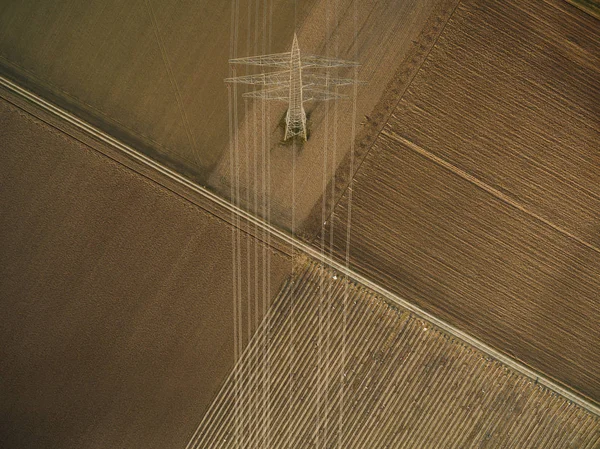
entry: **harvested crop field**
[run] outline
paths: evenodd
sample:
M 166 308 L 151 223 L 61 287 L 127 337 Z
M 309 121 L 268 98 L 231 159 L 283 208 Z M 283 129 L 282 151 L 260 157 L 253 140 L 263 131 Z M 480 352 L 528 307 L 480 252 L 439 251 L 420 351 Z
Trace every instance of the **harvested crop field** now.
M 189 444 L 188 448 L 269 447 L 292 447 L 405 448 L 443 447 L 449 448 L 496 447 L 532 448 L 595 448 L 600 442 L 600 422 L 599 418 L 472 348 L 407 312 L 395 308 L 368 290 L 334 277 L 336 273 L 306 260 L 283 288 L 270 311 L 268 319 L 259 330 L 239 361 Z
M 596 401 L 600 400 L 600 353 L 596 350 L 600 336 L 600 247 L 598 241 L 600 198 L 600 123 L 599 119 L 600 39 L 598 21 L 564 2 L 495 2 L 461 1 L 427 59 L 358 170 L 352 194 L 351 264 L 358 270 L 414 303 Z M 348 192 L 336 207 L 334 236 L 327 225 L 325 242 L 332 238 L 339 258 L 345 254 Z
M 41 2 L 11 0 L 0 5 L 0 313 L 5 317 L 0 330 L 0 447 L 98 447 L 190 448 L 237 447 L 597 447 L 600 443 L 600 216 L 600 23 L 580 1 L 392 0 L 335 0 L 220 2 L 177 0 Z M 241 97 L 258 87 L 224 83 L 224 78 L 263 72 L 263 67 L 229 65 L 228 58 L 287 51 L 296 32 L 301 54 L 359 61 L 360 68 L 307 65 L 309 74 L 368 81 L 355 89 L 325 85 L 328 94 L 350 93 L 351 101 L 306 103 L 308 140 L 282 141 L 287 102 L 276 104 Z
M 138 447 L 151 448 L 182 447 L 234 364 L 234 338 L 231 226 L 211 204 L 205 209 L 114 160 L 94 147 L 87 145 L 2 99 L 0 103 L 0 272 L 0 372 L 0 445 L 4 448 L 75 447 Z M 290 259 L 284 250 L 269 249 L 273 295 L 290 272 Z M 265 264 L 263 245 L 241 233 L 243 261 L 257 259 L 262 271 Z M 250 296 L 241 297 L 243 310 L 256 310 L 255 285 L 251 282 Z M 243 333 L 245 341 L 262 314 L 262 304 L 258 316 L 244 317 Z M 242 291 L 247 292 L 248 278 L 244 269 Z

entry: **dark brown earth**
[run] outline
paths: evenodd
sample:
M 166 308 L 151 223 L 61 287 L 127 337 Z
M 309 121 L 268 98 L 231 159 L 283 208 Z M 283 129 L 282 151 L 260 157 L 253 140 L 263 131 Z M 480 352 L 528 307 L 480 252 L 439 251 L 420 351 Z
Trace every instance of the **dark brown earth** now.
M 353 190 L 351 263 L 360 271 L 436 315 L 597 401 L 600 397 L 600 354 L 597 349 L 600 338 L 600 161 L 599 78 L 600 56 L 598 20 L 563 2 L 496 2 L 462 1 L 357 173 Z M 335 210 L 334 247 L 339 258 L 345 255 L 348 192 Z
M 3 100 L 0 104 L 0 311 L 0 444 L 3 448 L 130 447 L 158 448 L 184 447 L 233 364 L 232 226 L 213 212 L 214 204 L 205 209 L 186 199 Z M 248 298 L 246 265 L 249 251 L 252 277 L 256 255 L 260 271 L 264 264 L 263 245 L 241 233 L 244 341 L 262 314 L 262 277 L 258 286 L 259 298 L 252 281 Z M 272 294 L 290 271 L 290 258 L 282 251 L 270 249 Z
M 578 7 L 590 15 L 594 16 L 600 20 L 600 2 L 597 0 L 566 0 L 570 3 Z

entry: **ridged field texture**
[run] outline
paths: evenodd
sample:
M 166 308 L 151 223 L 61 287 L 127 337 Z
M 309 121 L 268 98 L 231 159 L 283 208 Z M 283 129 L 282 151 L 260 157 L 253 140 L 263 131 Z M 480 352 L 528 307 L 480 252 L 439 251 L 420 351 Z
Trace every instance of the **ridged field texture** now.
M 566 0 L 580 8 L 584 11 L 593 16 L 594 16 L 600 20 L 600 2 L 597 0 Z
M 327 225 L 325 242 L 333 241 L 334 252 L 341 258 L 345 257 L 348 207 L 352 197 L 351 265 L 362 274 L 464 331 L 574 389 L 596 402 L 600 401 L 600 156 L 600 31 L 599 21 L 563 1 L 518 2 L 462 0 L 415 78 L 360 167 L 354 181 L 352 196 L 347 191 L 334 212 L 334 236 Z
M 287 447 L 402 448 L 597 448 L 600 443 L 600 422 L 599 418 L 469 346 L 445 334 L 425 321 L 393 306 L 382 298 L 341 278 L 321 265 L 307 261 L 284 286 L 267 317 L 242 355 L 187 448 L 282 448 Z

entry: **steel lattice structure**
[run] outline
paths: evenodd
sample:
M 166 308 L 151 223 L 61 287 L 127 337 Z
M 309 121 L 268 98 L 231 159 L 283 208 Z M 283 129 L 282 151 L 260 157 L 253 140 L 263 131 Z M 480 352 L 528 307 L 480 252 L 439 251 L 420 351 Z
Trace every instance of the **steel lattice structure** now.
M 328 73 L 323 74 L 303 71 L 305 69 L 325 69 L 359 66 L 356 62 L 317 56 L 301 56 L 296 33 L 294 36 L 291 51 L 282 53 L 232 59 L 228 60 L 232 64 L 241 64 L 279 68 L 284 70 L 265 73 L 227 78 L 225 82 L 269 86 L 261 90 L 244 93 L 243 97 L 287 102 L 285 141 L 295 135 L 307 140 L 306 123 L 306 115 L 303 104 L 309 101 L 324 101 L 350 98 L 348 96 L 331 91 L 330 87 L 358 84 L 363 82 L 352 79 L 336 78 L 330 77 Z

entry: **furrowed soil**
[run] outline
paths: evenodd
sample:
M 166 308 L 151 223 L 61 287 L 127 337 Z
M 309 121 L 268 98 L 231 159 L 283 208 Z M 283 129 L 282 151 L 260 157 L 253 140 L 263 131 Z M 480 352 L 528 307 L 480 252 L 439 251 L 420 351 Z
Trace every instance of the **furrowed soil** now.
M 600 338 L 600 219 L 600 118 L 598 106 L 600 102 L 600 34 L 597 20 L 564 2 L 503 2 L 463 1 L 457 9 L 359 169 L 352 194 L 351 266 L 452 324 L 598 402 L 600 398 L 600 354 L 597 349 Z M 335 210 L 333 234 L 327 225 L 325 243 L 331 239 L 338 258 L 345 257 L 348 192 Z
M 471 0 L 300 1 L 296 17 L 288 1 L 243 3 L 238 11 L 230 9 L 237 2 L 153 1 L 127 3 L 95 0 L 63 7 L 36 0 L 0 4 L 0 72 L 126 143 L 260 216 L 267 207 L 273 223 L 319 245 L 322 239 L 340 261 L 345 257 L 348 214 L 352 213 L 350 266 L 395 293 L 596 402 L 600 402 L 600 217 L 599 20 L 559 0 L 528 2 Z M 0 309 L 6 318 L 1 328 L 0 431 L 6 447 L 72 446 L 85 447 L 184 447 L 233 365 L 232 215 L 166 180 L 156 182 L 158 174 L 70 131 L 74 139 L 3 101 L 0 131 Z M 370 409 L 387 401 L 376 387 L 349 413 L 362 430 L 356 442 L 372 448 L 378 438 L 425 447 L 444 422 L 452 427 L 458 447 L 491 439 L 499 445 L 529 431 L 533 441 L 580 446 L 597 444 L 597 422 L 569 403 L 437 332 L 417 338 L 420 352 L 402 354 L 402 345 L 383 348 L 414 363 L 396 379 L 407 383 L 412 403 Z M 338 90 L 353 95 L 357 101 L 309 104 L 309 141 L 282 144 L 284 106 L 241 99 L 250 88 L 224 86 L 224 77 L 259 72 L 259 68 L 229 68 L 228 57 L 288 51 L 296 27 L 302 53 L 358 60 L 360 68 L 332 71 L 333 76 L 362 78 L 368 85 Z M 240 236 L 243 266 L 244 345 L 260 318 L 247 274 L 264 266 L 262 246 L 247 227 Z M 292 422 L 273 412 L 279 427 L 273 438 L 296 434 L 300 446 L 315 436 L 303 432 L 314 427 L 310 384 L 291 406 Z M 403 325 L 413 337 L 424 323 L 371 300 L 383 322 L 356 330 L 394 336 Z M 380 371 L 378 388 L 401 388 L 378 361 L 381 339 L 348 347 L 368 354 L 364 365 Z M 291 270 L 289 248 L 272 247 L 272 293 Z M 313 360 L 315 315 L 304 331 L 292 338 Z M 206 433 L 219 445 L 231 438 L 231 414 Z M 310 383 L 317 365 L 307 363 L 297 381 Z M 455 366 L 467 360 L 481 376 L 470 377 Z M 257 421 L 256 402 L 245 417 L 249 430 Z M 379 426 L 379 417 L 388 424 L 377 436 L 364 422 Z M 463 378 L 491 386 L 484 391 L 461 382 Z M 286 374 L 272 380 L 278 388 L 286 388 Z M 245 361 L 258 361 L 259 353 L 246 352 Z M 355 173 L 351 202 L 346 186 Z M 222 414 L 232 405 L 219 396 Z M 447 392 L 454 386 L 463 388 L 457 397 Z M 249 442 L 264 437 L 248 430 Z M 369 377 L 359 371 L 354 386 Z M 348 156 L 355 145 L 353 172 Z M 411 437 L 404 426 L 421 429 Z
M 240 360 L 238 377 L 230 377 L 202 422 L 191 448 L 267 447 L 282 448 L 290 443 L 297 448 L 329 447 L 361 448 L 454 448 L 477 447 L 502 448 L 595 448 L 600 441 L 600 421 L 598 417 L 467 345 L 404 310 L 397 309 L 367 289 L 356 286 L 317 264 L 306 263 L 283 288 L 269 313 L 269 326 L 260 329 Z

